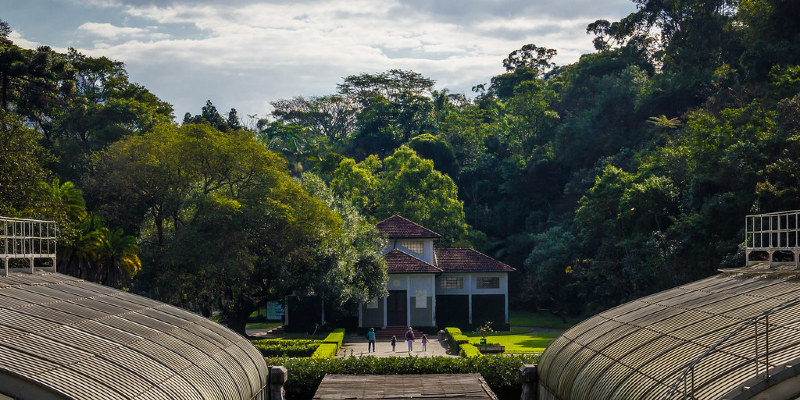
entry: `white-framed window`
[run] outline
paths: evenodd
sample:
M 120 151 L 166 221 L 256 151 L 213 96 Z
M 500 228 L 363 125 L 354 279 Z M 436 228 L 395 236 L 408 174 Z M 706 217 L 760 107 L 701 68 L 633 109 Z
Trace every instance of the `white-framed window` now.
M 367 303 L 367 309 L 377 309 L 379 304 L 378 303 L 379 300 L 377 299 L 371 302 Z
M 498 289 L 500 286 L 499 277 L 478 277 L 476 281 L 478 289 Z
M 402 240 L 398 243 L 402 246 L 424 257 L 424 245 L 422 241 L 412 240 Z
M 440 285 L 442 289 L 463 289 L 463 277 L 442 277 Z

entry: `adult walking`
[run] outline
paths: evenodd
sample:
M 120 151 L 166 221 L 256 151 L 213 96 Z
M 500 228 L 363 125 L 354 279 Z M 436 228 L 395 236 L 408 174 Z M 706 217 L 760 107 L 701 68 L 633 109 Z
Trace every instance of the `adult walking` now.
M 407 342 L 408 348 L 408 352 L 410 353 L 413 349 L 413 342 L 415 338 L 415 336 L 412 327 L 409 327 L 408 330 L 405 335 L 405 338 Z
M 370 330 L 367 334 L 368 338 L 368 352 L 373 351 L 371 352 L 375 352 L 375 335 L 374 328 L 370 328 Z

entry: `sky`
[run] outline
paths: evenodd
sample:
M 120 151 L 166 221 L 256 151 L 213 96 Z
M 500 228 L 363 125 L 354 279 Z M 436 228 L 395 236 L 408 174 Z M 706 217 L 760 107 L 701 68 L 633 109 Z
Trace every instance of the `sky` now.
M 206 101 L 210 99 L 221 113 L 235 107 L 241 119 L 250 116 L 267 117 L 270 101 L 298 96 L 320 96 L 334 93 L 344 77 L 364 73 L 377 73 L 396 68 L 415 71 L 436 81 L 436 88 L 471 95 L 471 88 L 503 72 L 502 60 L 511 52 L 528 43 L 558 50 L 555 61 L 559 66 L 577 61 L 581 55 L 595 51 L 585 26 L 598 19 L 616 21 L 636 10 L 631 0 L 273 0 L 0 0 L 0 18 L 12 27 L 11 39 L 19 46 L 32 48 L 44 44 L 62 52 L 71 47 L 91 56 L 103 56 L 124 62 L 131 81 L 142 85 L 173 106 L 179 122 L 187 111 L 198 115 Z

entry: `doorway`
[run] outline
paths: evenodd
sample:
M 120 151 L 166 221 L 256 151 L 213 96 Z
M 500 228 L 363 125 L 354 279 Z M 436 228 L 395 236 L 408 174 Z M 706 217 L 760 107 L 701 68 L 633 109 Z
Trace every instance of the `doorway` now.
M 387 326 L 407 326 L 407 290 L 389 290 L 389 295 L 387 301 Z

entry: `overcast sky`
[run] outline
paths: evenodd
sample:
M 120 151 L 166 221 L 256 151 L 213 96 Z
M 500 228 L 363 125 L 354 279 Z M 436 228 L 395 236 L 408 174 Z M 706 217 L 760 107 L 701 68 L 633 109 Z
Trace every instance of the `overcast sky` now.
M 528 42 L 559 51 L 555 60 L 560 65 L 574 62 L 583 54 L 592 52 L 591 36 L 584 33 L 587 24 L 601 18 L 615 21 L 636 10 L 632 0 L 277 0 L 269 1 L 255 0 L 0 0 L 0 17 L 13 28 L 11 39 L 22 47 L 48 45 L 60 51 L 73 47 L 86 54 L 124 61 L 131 80 L 143 85 L 162 99 L 173 104 L 179 122 L 186 111 L 197 114 L 208 98 L 223 112 L 235 107 L 243 119 L 248 115 L 267 116 L 270 101 L 283 98 L 332 94 L 345 76 L 363 73 L 375 73 L 394 68 L 414 70 L 437 81 L 436 88 L 471 94 L 469 88 L 503 72 L 501 59 Z

